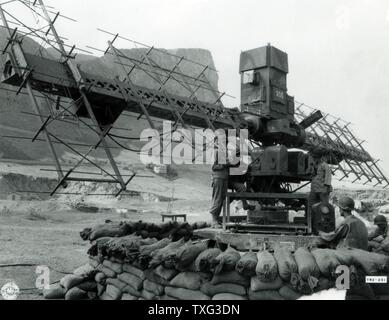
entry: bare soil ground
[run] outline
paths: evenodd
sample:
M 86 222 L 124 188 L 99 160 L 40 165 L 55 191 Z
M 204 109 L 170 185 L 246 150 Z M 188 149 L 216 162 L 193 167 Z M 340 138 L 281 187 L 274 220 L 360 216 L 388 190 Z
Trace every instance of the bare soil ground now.
M 90 245 L 80 238 L 79 232 L 85 228 L 104 223 L 107 218 L 113 221 L 140 220 L 151 222 L 161 221 L 160 213 L 165 213 L 167 209 L 167 203 L 158 203 L 136 202 L 128 205 L 128 211 L 107 210 L 97 213 L 86 213 L 73 210 L 67 211 L 29 211 L 1 213 L 0 218 L 0 242 L 1 246 L 0 263 L 0 286 L 8 282 L 13 281 L 19 286 L 22 292 L 19 299 L 42 299 L 41 292 L 35 288 L 36 274 L 36 265 L 48 266 L 51 270 L 50 279 L 52 283 L 58 281 L 66 273 L 72 273 L 73 270 L 87 262 L 87 251 Z M 210 204 L 206 201 L 176 201 L 173 206 L 173 212 L 187 213 L 189 222 L 204 221 L 208 220 L 207 209 Z M 25 205 L 26 210 L 31 203 L 26 201 Z

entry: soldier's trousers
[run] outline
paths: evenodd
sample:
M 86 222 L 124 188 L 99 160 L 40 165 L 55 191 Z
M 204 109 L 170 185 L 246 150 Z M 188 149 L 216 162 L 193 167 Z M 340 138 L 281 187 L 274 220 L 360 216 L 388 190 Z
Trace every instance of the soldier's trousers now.
M 322 203 L 327 202 L 328 202 L 329 197 L 329 193 L 325 192 L 311 192 L 309 196 L 309 198 L 311 206 L 315 205 L 314 204 L 322 202 Z
M 212 205 L 209 213 L 215 217 L 219 217 L 222 209 L 224 201 L 225 201 L 228 189 L 228 179 L 218 178 L 213 178 L 212 181 Z

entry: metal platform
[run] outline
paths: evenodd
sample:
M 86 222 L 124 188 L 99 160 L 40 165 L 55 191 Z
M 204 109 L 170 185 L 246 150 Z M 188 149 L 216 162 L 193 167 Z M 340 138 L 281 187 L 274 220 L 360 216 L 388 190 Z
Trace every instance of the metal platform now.
M 250 232 L 256 229 L 261 233 L 292 234 L 297 234 L 301 232 L 306 235 L 312 234 L 311 206 L 310 206 L 308 194 L 302 193 L 244 193 L 228 192 L 223 207 L 223 220 L 222 222 L 224 230 L 234 228 L 238 230 Z M 281 200 L 303 200 L 306 206 L 304 207 L 306 224 L 302 225 L 301 224 L 267 225 L 260 225 L 260 226 L 248 223 L 231 223 L 230 205 L 228 205 L 232 199 L 237 200 L 250 200 L 261 201 L 266 199 Z
M 211 239 L 223 244 L 228 244 L 240 251 L 257 250 L 262 250 L 264 249 L 272 251 L 280 246 L 287 246 L 293 251 L 297 250 L 300 247 L 308 246 L 318 239 L 320 238 L 316 236 L 284 235 L 265 234 L 245 233 L 235 233 L 231 231 L 227 231 L 222 229 L 210 229 L 205 229 L 195 230 L 193 234 L 200 238 L 205 239 Z

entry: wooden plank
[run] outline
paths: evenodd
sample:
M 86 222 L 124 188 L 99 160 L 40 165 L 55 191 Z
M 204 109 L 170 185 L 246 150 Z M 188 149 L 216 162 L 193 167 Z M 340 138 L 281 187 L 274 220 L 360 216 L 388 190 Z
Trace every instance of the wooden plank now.
M 280 246 L 289 246 L 294 250 L 300 247 L 303 247 L 310 244 L 319 239 L 319 237 L 313 236 L 278 235 L 264 234 L 257 234 L 249 233 L 245 234 L 233 233 L 229 231 L 224 231 L 221 229 L 203 229 L 199 230 L 195 230 L 194 235 L 204 239 L 209 239 L 214 240 L 220 243 L 229 244 L 241 251 L 256 250 L 263 250 L 266 246 L 266 249 L 272 251 Z
M 308 194 L 300 193 L 284 193 L 286 194 L 280 193 L 232 193 L 230 192 L 226 194 L 228 197 L 236 199 L 306 199 L 308 198 Z

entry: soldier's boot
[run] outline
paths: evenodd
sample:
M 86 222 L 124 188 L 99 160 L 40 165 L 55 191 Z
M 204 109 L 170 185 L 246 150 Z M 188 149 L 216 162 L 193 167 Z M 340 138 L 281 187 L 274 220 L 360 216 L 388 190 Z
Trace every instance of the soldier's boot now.
M 219 216 L 217 215 L 212 214 L 212 227 L 216 229 L 217 229 L 222 227 L 219 221 Z

